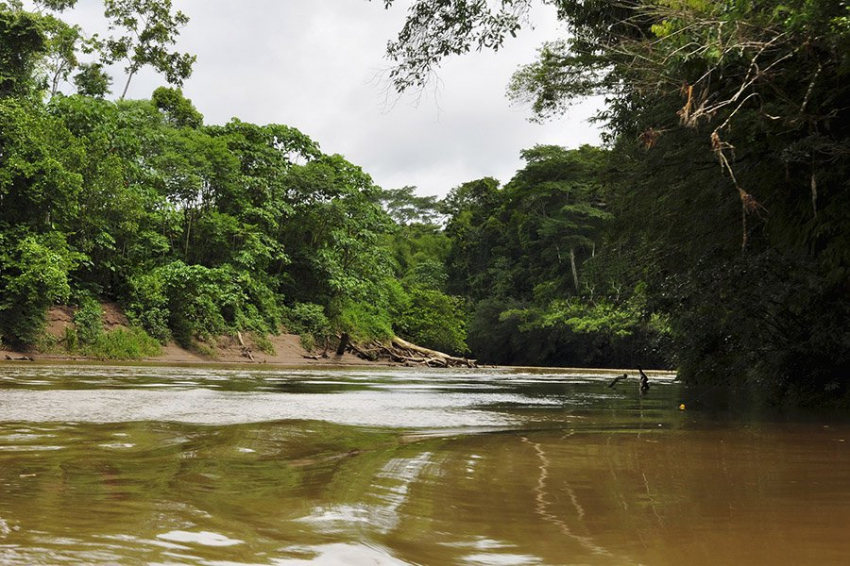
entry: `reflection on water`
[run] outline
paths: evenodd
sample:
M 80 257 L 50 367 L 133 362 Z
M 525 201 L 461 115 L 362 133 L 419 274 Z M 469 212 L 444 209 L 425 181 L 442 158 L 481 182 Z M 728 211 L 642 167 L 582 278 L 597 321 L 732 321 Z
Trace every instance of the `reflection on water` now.
M 0 366 L 0 564 L 405 565 L 843 564 L 850 553 L 850 479 L 850 426 L 836 422 L 742 421 L 677 409 L 682 392 L 671 380 L 657 379 L 648 396 L 638 396 L 636 382 L 607 389 L 608 376 L 491 372 L 339 371 L 241 371 L 214 369 Z

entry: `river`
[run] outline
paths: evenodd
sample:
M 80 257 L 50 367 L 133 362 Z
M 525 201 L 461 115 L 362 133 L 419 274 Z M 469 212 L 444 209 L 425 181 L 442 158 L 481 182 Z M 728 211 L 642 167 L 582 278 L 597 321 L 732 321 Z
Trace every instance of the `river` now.
M 701 410 L 671 376 L 654 378 L 648 395 L 639 395 L 636 378 L 607 388 L 611 375 L 512 370 L 427 371 L 407 369 L 290 369 L 16 365 L 0 365 L 0 564 L 5 565 L 408 565 L 827 565 L 848 563 L 850 553 L 850 426 L 846 421 L 764 415 L 743 417 Z

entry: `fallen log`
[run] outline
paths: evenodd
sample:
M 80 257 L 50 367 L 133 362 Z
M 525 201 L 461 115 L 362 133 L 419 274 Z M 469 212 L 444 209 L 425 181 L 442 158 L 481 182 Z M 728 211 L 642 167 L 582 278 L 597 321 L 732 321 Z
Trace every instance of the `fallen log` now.
M 453 356 L 431 349 L 422 347 L 395 336 L 392 339 L 392 344 L 397 347 L 406 350 L 426 356 L 432 360 L 440 360 L 441 367 L 458 366 L 463 366 L 471 368 L 477 367 L 475 360 L 470 360 L 466 358 L 461 358 Z
M 477 361 L 453 356 L 445 353 L 419 346 L 398 337 L 393 337 L 389 343 L 376 342 L 368 344 L 357 344 L 352 339 L 345 340 L 346 334 L 336 335 L 340 342 L 338 352 L 343 349 L 351 352 L 363 359 L 374 361 L 381 359 L 388 359 L 393 362 L 410 366 L 415 365 L 444 368 L 449 367 L 459 367 L 478 368 Z

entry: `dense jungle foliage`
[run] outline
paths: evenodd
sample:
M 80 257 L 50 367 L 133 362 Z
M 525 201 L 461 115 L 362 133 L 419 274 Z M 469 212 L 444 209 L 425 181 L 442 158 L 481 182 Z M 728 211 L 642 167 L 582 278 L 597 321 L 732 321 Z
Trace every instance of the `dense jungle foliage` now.
M 41 0 L 29 11 L 18 1 L 0 1 L 0 339 L 14 346 L 38 343 L 50 305 L 74 304 L 83 318 L 103 299 L 120 302 L 133 323 L 154 339 L 187 345 L 243 330 L 265 335 L 286 329 L 319 344 L 342 330 L 361 340 L 386 339 L 395 334 L 432 348 L 500 364 L 675 367 L 685 380 L 797 403 L 841 402 L 850 396 L 850 196 L 848 168 L 850 116 L 850 7 L 838 0 L 747 1 L 741 0 L 540 0 L 556 6 L 569 36 L 541 47 L 538 60 L 518 70 L 507 90 L 512 99 L 529 103 L 537 120 L 560 114 L 576 98 L 605 95 L 606 148 L 537 146 L 521 152 L 526 164 L 507 184 L 487 177 L 462 183 L 441 200 L 416 195 L 415 188 L 381 189 L 365 172 L 339 155 L 326 155 L 310 137 L 286 125 L 208 124 L 178 88 L 191 74 L 194 57 L 173 50 L 174 40 L 187 19 L 166 0 L 103 0 L 113 37 L 91 37 L 60 19 L 76 0 Z M 389 54 L 396 63 L 390 77 L 398 90 L 422 87 L 445 56 L 498 47 L 522 26 L 533 0 L 416 2 Z M 126 65 L 122 93 L 140 67 L 151 66 L 168 82 L 146 100 L 110 99 L 112 79 L 104 70 L 119 61 Z
M 321 345 L 327 338 L 344 331 L 360 340 L 387 339 L 397 332 L 427 345 L 465 354 L 465 313 L 458 298 L 443 294 L 439 280 L 420 279 L 393 258 L 399 227 L 381 206 L 382 192 L 361 169 L 338 155 L 323 154 L 318 144 L 296 129 L 281 124 L 257 125 L 234 120 L 224 125 L 208 125 L 178 87 L 190 74 L 194 58 L 170 49 L 187 18 L 165 0 L 106 0 L 103 6 L 115 37 L 93 38 L 58 17 L 75 1 L 45 0 L 28 12 L 20 2 L 0 2 L 0 338 L 11 347 L 39 344 L 49 306 L 62 302 L 77 307 L 76 334 L 67 336 L 65 347 L 82 347 L 102 338 L 84 323 L 98 301 L 118 301 L 134 324 L 153 338 L 192 347 L 223 334 L 251 331 L 260 336 L 286 329 L 304 335 L 305 343 Z M 125 61 L 127 78 L 122 91 L 140 68 L 148 65 L 161 72 L 170 86 L 156 89 L 148 100 L 107 100 L 112 80 L 103 69 L 117 61 Z M 421 269 L 418 258 L 412 258 L 409 270 Z
M 556 116 L 576 100 L 591 95 L 605 96 L 606 106 L 598 118 L 606 127 L 607 165 L 598 179 L 609 219 L 595 254 L 580 266 L 576 296 L 560 288 L 554 296 L 514 310 L 498 305 L 487 311 L 482 300 L 472 321 L 491 319 L 504 323 L 514 319 L 527 330 L 586 327 L 587 315 L 612 329 L 622 315 L 637 311 L 642 324 L 666 339 L 664 352 L 684 380 L 754 393 L 760 399 L 799 403 L 846 402 L 850 388 L 850 184 L 850 3 L 834 0 L 540 0 L 554 7 L 568 34 L 541 47 L 538 60 L 518 70 L 507 90 L 513 100 L 530 104 L 536 120 Z M 416 0 L 409 9 L 407 23 L 387 51 L 396 64 L 390 75 L 397 90 L 425 85 L 443 58 L 477 49 L 497 49 L 526 23 L 532 0 L 452 0 L 438 3 Z M 533 200 L 523 196 L 523 206 L 531 208 Z M 610 307 L 611 316 L 599 316 Z

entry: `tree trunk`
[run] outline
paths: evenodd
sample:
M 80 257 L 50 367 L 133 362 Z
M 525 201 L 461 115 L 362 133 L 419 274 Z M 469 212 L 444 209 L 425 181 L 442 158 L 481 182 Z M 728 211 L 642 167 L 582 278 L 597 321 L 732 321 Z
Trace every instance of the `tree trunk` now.
M 570 251 L 570 257 L 571 269 L 576 292 L 578 294 L 580 293 L 579 280 L 577 270 L 575 254 L 575 248 L 571 246 Z
M 129 74 L 122 93 L 119 99 L 123 101 L 128 91 L 131 82 L 135 74 L 135 70 L 131 70 Z
M 350 338 L 348 333 L 342 333 L 339 345 L 336 351 L 336 356 L 341 357 L 344 353 L 348 345 Z
M 188 207 L 184 210 L 184 214 L 186 221 L 186 236 L 184 250 L 184 261 L 188 263 L 188 252 L 190 240 L 191 231 L 192 217 L 190 209 Z

